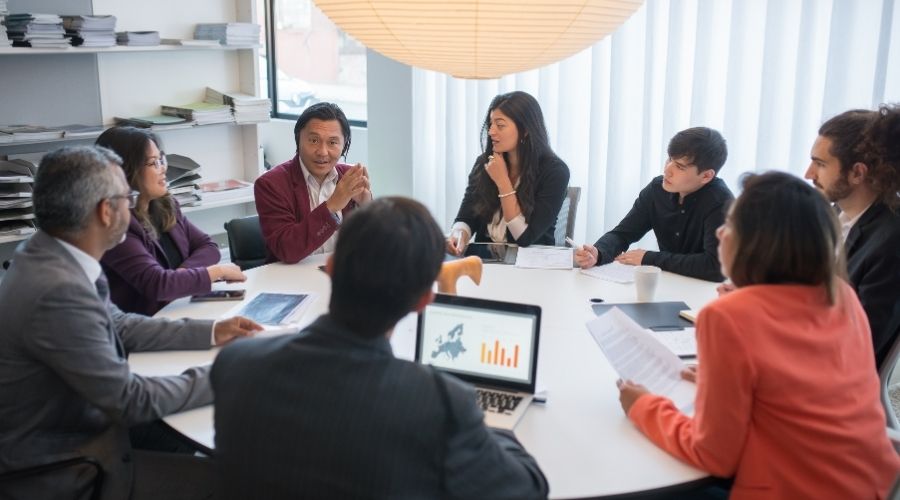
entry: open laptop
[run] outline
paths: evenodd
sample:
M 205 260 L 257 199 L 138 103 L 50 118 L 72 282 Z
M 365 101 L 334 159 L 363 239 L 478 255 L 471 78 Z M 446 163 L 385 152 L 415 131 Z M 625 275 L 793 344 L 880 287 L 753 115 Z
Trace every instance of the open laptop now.
M 427 364 L 475 385 L 479 403 L 485 413 L 485 422 L 488 426 L 512 430 L 532 401 L 535 389 L 541 310 L 539 306 L 496 301 L 451 295 L 438 294 L 418 317 L 415 358 L 418 363 Z

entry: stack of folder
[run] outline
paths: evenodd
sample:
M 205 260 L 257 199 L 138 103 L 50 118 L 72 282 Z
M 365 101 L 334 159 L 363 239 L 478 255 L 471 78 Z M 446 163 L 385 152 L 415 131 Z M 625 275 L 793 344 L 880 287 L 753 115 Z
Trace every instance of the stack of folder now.
M 194 121 L 199 125 L 206 125 L 218 123 L 229 123 L 234 121 L 230 107 L 223 104 L 214 104 L 206 102 L 196 102 L 177 106 L 171 105 L 162 105 L 162 111 L 163 115 L 179 117 L 187 120 Z
M 269 121 L 271 113 L 271 101 L 266 98 L 260 98 L 250 95 L 238 92 L 223 92 L 207 87 L 206 92 L 205 102 L 216 104 L 224 104 L 231 107 L 233 113 L 234 121 L 240 124 L 247 123 L 256 123 Z
M 8 15 L 6 19 L 7 34 L 15 46 L 41 48 L 66 48 L 71 46 L 65 36 L 62 19 L 59 15 L 48 14 L 24 13 Z
M 36 167 L 30 162 L 23 160 L 0 160 L 0 236 L 28 234 L 34 232 L 32 194 L 33 184 Z
M 66 31 L 66 36 L 70 38 L 72 46 L 95 47 L 110 47 L 116 45 L 116 36 L 115 31 L 116 17 L 111 15 L 94 16 L 82 15 L 63 16 L 63 25 Z
M 158 31 L 126 31 L 116 33 L 117 41 L 119 45 L 132 46 L 155 46 L 160 45 L 161 39 Z
M 179 203 L 183 207 L 199 205 L 202 200 L 199 184 L 201 180 L 201 166 L 195 161 L 189 157 L 177 154 L 166 154 L 167 165 L 166 178 L 169 192 Z
M 217 40 L 223 45 L 232 46 L 237 46 L 256 45 L 260 44 L 260 25 L 253 23 L 244 23 L 237 22 L 233 23 L 201 23 L 196 26 L 194 36 L 195 39 Z

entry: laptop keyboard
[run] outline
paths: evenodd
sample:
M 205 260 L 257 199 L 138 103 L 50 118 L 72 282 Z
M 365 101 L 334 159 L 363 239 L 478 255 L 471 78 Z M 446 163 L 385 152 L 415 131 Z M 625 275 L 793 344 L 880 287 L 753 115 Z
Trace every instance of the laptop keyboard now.
M 513 394 L 497 391 L 476 388 L 476 398 L 477 402 L 483 411 L 504 414 L 512 414 L 523 398 Z

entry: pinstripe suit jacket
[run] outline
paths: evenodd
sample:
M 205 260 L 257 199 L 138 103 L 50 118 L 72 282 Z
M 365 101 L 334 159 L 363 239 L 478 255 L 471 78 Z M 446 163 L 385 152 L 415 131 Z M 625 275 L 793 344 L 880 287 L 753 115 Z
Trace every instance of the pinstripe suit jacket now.
M 216 457 L 220 472 L 218 498 L 513 498 L 520 499 L 546 497 L 547 484 L 535 461 L 510 433 L 486 428 L 472 388 L 456 379 L 393 356 L 389 342 L 382 335 L 368 341 L 348 331 L 326 314 L 298 335 L 277 338 L 241 340 L 223 349 L 213 366 L 212 383 L 216 398 Z
M 209 348 L 212 321 L 153 319 L 123 312 L 111 304 L 105 304 L 75 258 L 56 240 L 40 230 L 17 250 L 12 265 L 0 285 L 0 472 L 85 455 L 98 459 L 105 472 L 103 498 L 121 500 L 130 495 L 132 472 L 128 426 L 154 421 L 165 415 L 212 402 L 207 368 L 190 369 L 178 376 L 144 377 L 130 373 L 124 353 L 134 351 Z M 38 498 L 47 498 L 51 492 L 37 492 Z

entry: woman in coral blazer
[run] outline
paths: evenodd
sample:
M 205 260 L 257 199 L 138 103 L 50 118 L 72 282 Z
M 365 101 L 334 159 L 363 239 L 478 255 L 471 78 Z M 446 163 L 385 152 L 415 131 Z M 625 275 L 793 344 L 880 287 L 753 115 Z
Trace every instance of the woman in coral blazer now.
M 678 411 L 671 401 L 629 381 L 619 381 L 620 399 L 629 419 L 658 446 L 687 463 L 721 477 L 734 477 L 731 499 L 817 499 L 884 498 L 900 468 L 900 462 L 887 437 L 867 318 L 851 287 L 841 279 L 845 268 L 838 255 L 841 234 L 831 207 L 811 186 L 788 174 L 771 172 L 749 178 L 718 233 L 721 270 L 738 288 L 702 309 L 697 320 L 698 368 L 684 375 L 698 384 L 693 418 Z

